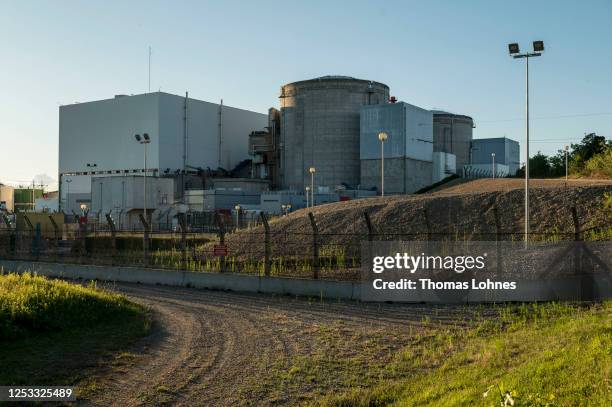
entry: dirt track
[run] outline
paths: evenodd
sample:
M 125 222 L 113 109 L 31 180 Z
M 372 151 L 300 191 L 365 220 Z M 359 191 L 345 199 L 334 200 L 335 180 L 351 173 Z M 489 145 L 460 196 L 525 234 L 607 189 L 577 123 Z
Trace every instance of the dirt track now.
M 371 366 L 384 366 L 397 350 L 415 340 L 415 335 L 427 334 L 429 328 L 423 328 L 423 318 L 434 322 L 428 326 L 463 325 L 470 311 L 464 307 L 437 307 L 418 305 L 369 304 L 325 302 L 285 297 L 275 297 L 167 287 L 120 284 L 115 289 L 152 308 L 156 319 L 152 334 L 136 346 L 128 363 L 119 363 L 96 379 L 97 391 L 86 404 L 128 406 L 161 404 L 199 406 L 252 405 L 294 405 L 326 392 L 347 388 L 339 378 L 352 372 L 341 371 L 345 359 Z M 329 379 L 282 375 L 277 373 L 294 373 L 296 361 L 318 354 L 317 364 L 330 365 Z M 359 384 L 368 377 L 356 378 Z M 379 374 L 374 367 L 371 372 L 374 376 Z

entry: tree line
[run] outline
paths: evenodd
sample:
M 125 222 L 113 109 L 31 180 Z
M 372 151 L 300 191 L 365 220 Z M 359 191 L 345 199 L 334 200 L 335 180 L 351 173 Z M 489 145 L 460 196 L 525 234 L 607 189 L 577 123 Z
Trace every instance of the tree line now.
M 612 141 L 594 133 L 589 133 L 578 143 L 573 143 L 569 146 L 568 155 L 568 168 L 569 176 L 574 177 L 585 177 L 612 178 Z M 558 150 L 555 155 L 547 156 L 540 151 L 529 159 L 530 173 L 530 177 L 539 178 L 552 178 L 565 176 L 566 171 L 565 160 L 565 150 Z M 523 165 L 516 175 L 520 177 L 524 176 L 525 169 Z

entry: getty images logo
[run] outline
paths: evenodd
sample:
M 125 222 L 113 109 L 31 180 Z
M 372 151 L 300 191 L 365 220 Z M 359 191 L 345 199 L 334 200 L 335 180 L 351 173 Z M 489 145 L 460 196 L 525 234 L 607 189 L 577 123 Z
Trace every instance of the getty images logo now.
M 481 270 L 485 268 L 485 260 L 487 252 L 480 256 L 427 256 L 423 253 L 417 256 L 408 255 L 407 253 L 396 253 L 395 256 L 377 256 L 373 257 L 373 272 L 379 274 L 386 270 L 392 269 L 397 270 L 404 270 L 414 274 L 418 269 L 429 270 L 452 270 L 459 274 L 465 271 L 477 270 Z

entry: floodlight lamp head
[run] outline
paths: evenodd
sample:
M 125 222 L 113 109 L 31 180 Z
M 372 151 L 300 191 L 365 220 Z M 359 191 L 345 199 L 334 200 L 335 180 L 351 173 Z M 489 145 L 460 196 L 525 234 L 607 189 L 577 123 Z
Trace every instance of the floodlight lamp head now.
M 316 168 L 314 167 L 310 167 L 309 170 L 310 173 L 314 173 L 316 172 Z
M 141 136 L 138 134 L 137 134 L 134 136 L 137 141 L 140 142 L 141 140 Z
M 518 43 L 512 43 L 508 45 L 509 54 L 511 55 L 518 54 L 520 51 Z
M 148 133 L 144 133 L 143 136 L 144 140 L 148 142 L 149 140 L 150 142 L 150 138 L 148 134 Z
M 382 142 L 383 142 L 388 139 L 388 134 L 384 132 L 380 132 L 378 135 L 379 140 Z
M 543 52 L 544 50 L 544 42 L 540 40 L 536 41 L 533 41 L 533 48 L 534 52 Z

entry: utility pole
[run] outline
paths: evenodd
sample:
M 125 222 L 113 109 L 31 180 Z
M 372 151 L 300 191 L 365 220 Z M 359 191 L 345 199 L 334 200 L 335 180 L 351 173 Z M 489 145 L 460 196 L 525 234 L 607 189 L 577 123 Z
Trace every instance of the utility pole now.
M 564 148 L 565 154 L 565 180 L 567 184 L 568 178 L 568 155 L 569 147 L 567 144 Z

